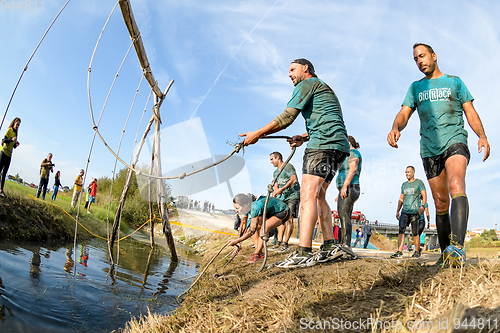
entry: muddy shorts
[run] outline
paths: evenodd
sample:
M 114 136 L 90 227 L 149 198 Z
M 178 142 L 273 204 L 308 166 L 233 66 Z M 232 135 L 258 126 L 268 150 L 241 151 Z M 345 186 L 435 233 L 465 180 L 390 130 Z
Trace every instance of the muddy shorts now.
M 399 234 L 404 234 L 407 227 L 411 225 L 412 229 L 412 233 L 413 237 L 418 236 L 418 228 L 420 217 L 418 213 L 416 214 L 409 214 L 402 212 L 399 219 Z
M 439 176 L 444 169 L 446 160 L 450 157 L 454 155 L 464 155 L 467 159 L 467 164 L 469 163 L 470 157 L 470 152 L 466 144 L 460 143 L 453 144 L 440 155 L 430 157 L 426 157 L 422 159 L 425 172 L 426 176 L 428 180 Z
M 313 149 L 307 148 L 304 153 L 303 162 L 302 173 L 318 176 L 325 179 L 326 183 L 331 183 L 334 177 L 336 172 L 343 162 L 349 155 L 349 153 L 345 153 L 335 149 Z
M 290 210 L 291 214 L 292 218 L 296 218 L 300 215 L 298 215 L 299 211 L 300 201 L 299 199 L 289 199 L 291 200 L 286 200 L 285 202 L 288 206 Z
M 288 219 L 289 219 L 290 215 L 290 209 L 286 209 L 286 210 L 279 212 L 276 214 L 274 216 L 282 220 L 282 221 L 283 226 Z

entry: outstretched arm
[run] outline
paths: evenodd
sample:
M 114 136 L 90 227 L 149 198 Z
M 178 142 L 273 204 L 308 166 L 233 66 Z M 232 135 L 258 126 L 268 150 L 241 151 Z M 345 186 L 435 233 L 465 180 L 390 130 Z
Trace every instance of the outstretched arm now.
M 260 218 L 256 217 L 251 220 L 251 222 L 250 227 L 246 229 L 242 236 L 232 241 L 228 241 L 230 246 L 233 246 L 251 237 L 261 226 L 259 223 L 259 219 Z
M 414 110 L 407 106 L 403 105 L 400 111 L 397 115 L 393 123 L 392 129 L 389 133 L 387 139 L 389 145 L 395 148 L 398 148 L 397 142 L 401 134 L 400 132 L 405 128 L 407 124 L 409 119 L 414 111 Z
M 478 143 L 478 150 L 481 154 L 483 147 L 485 151 L 484 154 L 483 162 L 489 157 L 490 153 L 490 146 L 487 139 L 481 120 L 474 107 L 472 101 L 468 101 L 462 105 L 467 118 L 468 123 L 479 138 Z
M 261 128 L 255 131 L 240 134 L 241 137 L 245 137 L 244 143 L 245 147 L 251 144 L 255 144 L 259 139 L 267 135 L 275 133 L 289 126 L 296 118 L 301 111 L 294 108 L 287 107 L 282 114 L 278 115 L 275 119 L 268 124 Z

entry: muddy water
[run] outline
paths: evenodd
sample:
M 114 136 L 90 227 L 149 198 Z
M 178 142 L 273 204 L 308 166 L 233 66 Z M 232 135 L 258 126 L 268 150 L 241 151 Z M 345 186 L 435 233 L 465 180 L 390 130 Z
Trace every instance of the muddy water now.
M 187 248 L 178 247 L 179 263 L 173 264 L 165 248 L 157 246 L 151 252 L 149 244 L 133 240 L 121 241 L 118 262 L 114 270 L 109 261 L 105 241 L 94 240 L 77 245 L 75 254 L 73 244 L 59 245 L 37 244 L 16 244 L 9 242 L 0 242 L 0 332 L 107 332 L 119 329 L 134 316 L 147 313 L 149 308 L 152 313 L 168 313 L 177 307 L 176 297 L 189 287 L 192 280 L 179 281 L 183 278 L 196 274 L 199 258 L 189 252 Z

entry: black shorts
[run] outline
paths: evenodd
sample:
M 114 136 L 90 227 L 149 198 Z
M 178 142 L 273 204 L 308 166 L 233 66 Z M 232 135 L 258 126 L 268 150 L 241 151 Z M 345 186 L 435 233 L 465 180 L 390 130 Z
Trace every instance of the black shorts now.
M 279 212 L 276 214 L 274 216 L 282 220 L 282 222 L 283 226 L 288 219 L 289 219 L 290 215 L 290 210 L 289 208 L 283 211 Z
M 448 158 L 454 155 L 464 155 L 467 159 L 467 164 L 469 163 L 470 157 L 470 152 L 466 144 L 460 143 L 453 144 L 440 155 L 430 157 L 426 157 L 422 159 L 425 172 L 426 176 L 428 180 L 439 176 L 445 167 L 445 163 Z
M 399 234 L 404 234 L 407 227 L 411 225 L 412 227 L 412 235 L 417 237 L 418 233 L 418 226 L 420 218 L 419 214 L 409 214 L 402 212 L 399 219 Z
M 343 162 L 350 153 L 345 153 L 335 149 L 313 149 L 307 148 L 304 153 L 303 162 L 302 173 L 318 176 L 325 179 L 326 183 L 331 183 L 334 177 L 336 172 Z
M 285 202 L 288 206 L 290 210 L 291 214 L 292 218 L 296 218 L 300 215 L 298 215 L 299 211 L 300 201 L 299 199 L 289 199 L 291 200 L 286 200 Z

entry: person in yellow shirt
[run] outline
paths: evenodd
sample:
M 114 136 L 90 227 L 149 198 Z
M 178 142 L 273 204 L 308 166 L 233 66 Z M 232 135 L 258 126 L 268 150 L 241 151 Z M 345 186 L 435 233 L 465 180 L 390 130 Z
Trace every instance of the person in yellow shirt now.
M 85 170 L 81 169 L 80 173 L 76 178 L 74 184 L 74 191 L 71 205 L 73 208 L 76 207 L 77 201 L 78 203 L 79 196 L 81 192 L 83 184 L 83 179 L 84 171 Z
M 5 179 L 11 162 L 12 149 L 17 148 L 20 144 L 17 139 L 18 135 L 18 129 L 21 122 L 20 118 L 16 117 L 10 124 L 2 141 L 2 148 L 0 154 L 0 196 L 5 197 L 4 188 Z

